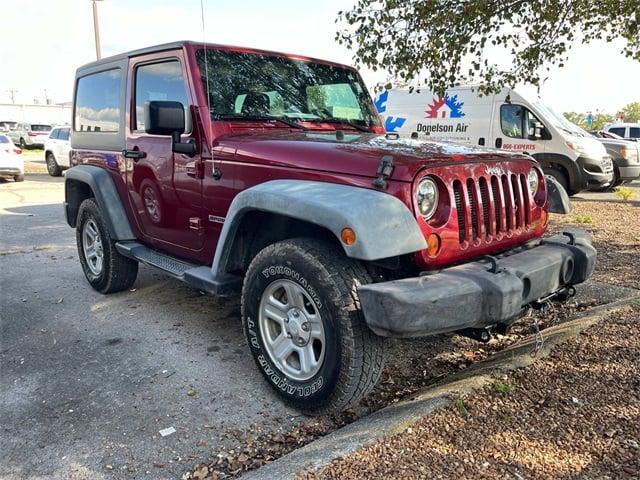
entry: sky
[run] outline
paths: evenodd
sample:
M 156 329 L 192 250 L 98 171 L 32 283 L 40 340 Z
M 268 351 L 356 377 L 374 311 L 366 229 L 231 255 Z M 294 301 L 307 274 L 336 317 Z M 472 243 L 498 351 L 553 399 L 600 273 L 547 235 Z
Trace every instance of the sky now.
M 0 102 L 11 102 L 11 89 L 17 102 L 31 103 L 35 97 L 43 104 L 46 96 L 54 102 L 71 101 L 75 68 L 95 59 L 91 0 L 15 0 L 4 4 L 0 18 Z M 255 47 L 300 54 L 353 64 L 352 53 L 335 42 L 337 12 L 350 6 L 354 0 L 324 0 L 320 2 L 307 0 L 203 0 L 205 9 L 205 37 L 207 42 Z M 553 69 L 548 80 L 539 92 L 544 101 L 558 111 L 604 111 L 614 113 L 627 103 L 640 100 L 640 64 L 624 57 L 620 52 L 620 44 L 601 43 L 575 46 L 565 67 Z M 200 0 L 103 0 L 98 3 L 103 57 L 133 49 L 178 40 L 203 40 Z M 386 80 L 384 73 L 360 70 L 369 88 Z M 537 93 L 529 87 L 523 87 L 524 93 Z

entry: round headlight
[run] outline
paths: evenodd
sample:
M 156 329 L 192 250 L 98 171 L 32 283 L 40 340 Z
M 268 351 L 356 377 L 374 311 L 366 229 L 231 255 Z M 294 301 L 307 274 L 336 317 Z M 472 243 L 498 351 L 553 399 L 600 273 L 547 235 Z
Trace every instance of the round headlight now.
M 427 220 L 432 217 L 436 210 L 438 205 L 438 187 L 435 181 L 429 177 L 425 177 L 419 184 L 416 193 L 416 201 L 418 209 L 425 220 Z
M 539 185 L 539 181 L 538 174 L 535 168 L 532 168 L 529 173 L 528 176 L 528 180 L 529 188 L 531 192 L 531 195 L 534 196 L 537 192 Z

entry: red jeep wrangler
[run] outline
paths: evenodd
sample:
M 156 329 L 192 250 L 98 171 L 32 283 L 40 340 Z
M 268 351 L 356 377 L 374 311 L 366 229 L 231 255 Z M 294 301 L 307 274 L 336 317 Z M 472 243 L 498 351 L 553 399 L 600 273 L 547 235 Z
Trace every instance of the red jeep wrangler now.
M 414 337 L 455 331 L 484 340 L 492 330 L 505 330 L 529 305 L 568 296 L 593 273 L 596 254 L 588 235 L 575 231 L 542 240 L 550 211 L 567 212 L 568 197 L 527 155 L 387 137 L 365 86 L 354 68 L 320 60 L 243 48 L 182 42 L 142 49 L 94 62 L 77 69 L 74 97 L 71 167 L 67 172 L 65 210 L 68 224 L 76 229 L 78 252 L 85 276 L 95 289 L 106 294 L 131 288 L 141 261 L 199 289 L 217 295 L 242 294 L 242 323 L 257 366 L 278 394 L 306 413 L 342 409 L 360 399 L 376 384 L 383 367 L 384 337 Z

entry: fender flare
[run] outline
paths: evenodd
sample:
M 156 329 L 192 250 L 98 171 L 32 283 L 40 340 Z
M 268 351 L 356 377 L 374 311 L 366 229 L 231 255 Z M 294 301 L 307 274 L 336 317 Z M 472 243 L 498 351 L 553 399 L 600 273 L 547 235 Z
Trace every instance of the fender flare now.
M 101 211 L 104 215 L 104 219 L 114 240 L 135 240 L 136 238 L 130 224 L 114 181 L 109 172 L 102 168 L 89 165 L 78 165 L 67 170 L 65 174 L 65 212 L 67 223 L 75 229 L 79 206 L 88 197 L 82 194 L 77 187 L 78 183 L 88 186 L 92 193 Z
M 350 227 L 356 232 L 357 240 L 352 246 L 341 243 L 347 256 L 352 258 L 369 261 L 392 257 L 427 249 L 426 241 L 411 211 L 401 200 L 389 194 L 369 189 L 338 184 L 298 180 L 273 180 L 254 186 L 239 193 L 231 203 L 218 242 L 212 266 L 213 277 L 224 277 L 237 230 L 245 214 L 255 210 L 273 213 L 312 223 L 331 231 L 339 241 L 343 227 Z
M 556 153 L 534 153 L 532 156 L 538 161 L 543 169 L 547 166 L 555 164 L 562 166 L 567 171 L 569 178 L 568 177 L 570 190 L 577 192 L 583 190 L 585 187 L 585 183 L 578 162 L 564 155 Z

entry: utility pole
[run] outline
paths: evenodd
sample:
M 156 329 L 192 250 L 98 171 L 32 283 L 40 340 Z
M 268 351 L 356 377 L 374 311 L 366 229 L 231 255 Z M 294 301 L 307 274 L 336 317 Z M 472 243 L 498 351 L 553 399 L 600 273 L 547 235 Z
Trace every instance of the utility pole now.
M 98 17 L 97 2 L 102 0 L 91 0 L 92 2 L 93 17 L 94 31 L 95 41 L 96 57 L 97 61 L 101 59 L 101 52 L 100 41 L 99 24 Z

